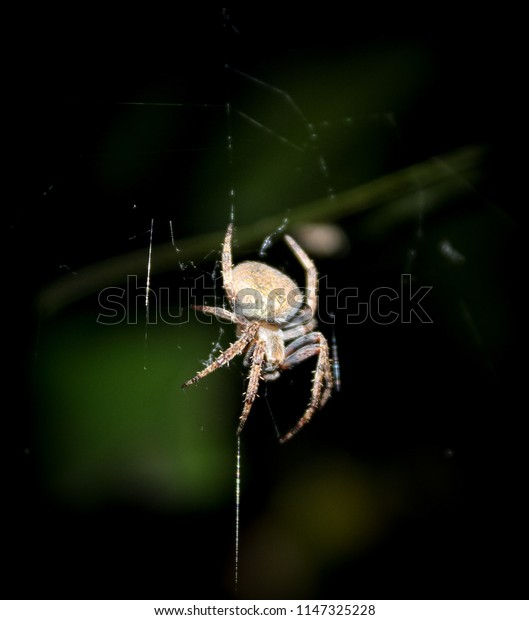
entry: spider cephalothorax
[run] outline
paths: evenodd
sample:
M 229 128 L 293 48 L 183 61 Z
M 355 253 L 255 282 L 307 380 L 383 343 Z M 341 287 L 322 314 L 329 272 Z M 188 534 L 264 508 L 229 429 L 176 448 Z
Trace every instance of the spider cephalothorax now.
M 313 262 L 295 240 L 285 234 L 285 240 L 303 267 L 306 273 L 306 290 L 304 296 L 293 280 L 278 270 L 261 262 L 247 261 L 233 267 L 231 246 L 233 226 L 230 222 L 225 236 L 222 254 L 223 283 L 231 310 L 217 307 L 195 306 L 198 310 L 228 320 L 236 325 L 237 340 L 225 350 L 209 365 L 183 384 L 183 388 L 193 384 L 239 355 L 245 352 L 244 365 L 250 368 L 243 410 L 237 432 L 241 432 L 256 396 L 260 379 L 267 381 L 277 379 L 281 371 L 289 369 L 311 356 L 318 356 L 309 405 L 295 426 L 279 439 L 282 443 L 288 440 L 309 422 L 314 412 L 322 407 L 330 396 L 333 384 L 328 343 L 323 334 L 314 330 L 316 326 L 315 315 L 317 307 L 317 272 Z

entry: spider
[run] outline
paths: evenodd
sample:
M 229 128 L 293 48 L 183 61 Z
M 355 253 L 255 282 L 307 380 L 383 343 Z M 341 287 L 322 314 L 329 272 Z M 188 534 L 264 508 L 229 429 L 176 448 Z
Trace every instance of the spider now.
M 317 356 L 310 401 L 303 415 L 292 429 L 279 438 L 280 444 L 288 441 L 310 421 L 315 411 L 323 407 L 330 396 L 333 384 L 328 342 L 321 332 L 314 331 L 316 324 L 315 315 L 317 307 L 317 272 L 314 263 L 294 239 L 288 235 L 283 236 L 286 242 L 306 272 L 306 291 L 304 296 L 293 280 L 278 270 L 262 262 L 246 261 L 232 267 L 232 246 L 233 224 L 227 226 L 222 252 L 222 264 L 223 284 L 231 310 L 218 307 L 194 306 L 197 310 L 230 321 L 236 325 L 237 340 L 226 349 L 211 363 L 181 386 L 186 388 L 228 363 L 236 356 L 245 353 L 244 366 L 249 367 L 248 384 L 237 433 L 241 433 L 256 397 L 260 380 L 269 381 L 277 379 L 282 371 L 290 369 L 309 357 Z

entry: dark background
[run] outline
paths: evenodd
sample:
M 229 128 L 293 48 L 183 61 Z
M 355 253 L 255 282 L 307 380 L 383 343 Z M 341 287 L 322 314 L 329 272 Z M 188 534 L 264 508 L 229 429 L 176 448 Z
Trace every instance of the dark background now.
M 210 280 L 230 211 L 229 189 L 235 188 L 235 223 L 242 229 L 267 216 L 285 218 L 297 206 L 327 196 L 329 185 L 341 192 L 405 167 L 471 144 L 487 149 L 477 180 L 421 215 L 421 185 L 399 206 L 343 216 L 337 223 L 350 241 L 347 250 L 314 260 L 334 288 L 357 287 L 364 300 L 377 285 L 399 289 L 401 273 L 412 273 L 412 286 L 432 286 L 425 305 L 434 323 L 349 325 L 345 309 L 334 306 L 343 387 L 293 442 L 278 446 L 268 409 L 283 432 L 303 411 L 310 388 L 310 369 L 304 365 L 276 383 L 257 402 L 243 434 L 240 563 L 241 598 L 522 598 L 523 592 L 518 557 L 523 556 L 527 535 L 521 507 L 526 477 L 516 342 L 521 241 L 518 226 L 517 151 L 512 147 L 524 121 L 514 94 L 518 83 L 513 16 L 464 14 L 443 8 L 423 15 L 299 10 L 183 11 L 170 15 L 64 14 L 62 27 L 51 14 L 13 19 L 12 124 L 17 143 L 12 155 L 14 199 L 6 209 L 8 342 L 11 347 L 7 417 L 22 422 L 13 469 L 16 495 L 5 511 L 16 517 L 6 536 L 11 572 L 3 591 L 6 598 L 233 598 L 235 431 L 244 383 L 239 361 L 183 393 L 178 386 L 200 368 L 220 334 L 216 325 L 149 326 L 145 346 L 145 323 L 110 327 L 97 324 L 99 283 L 49 310 L 38 303 L 58 278 L 86 278 L 86 267 L 136 250 L 145 252 L 141 269 L 131 268 L 145 284 L 151 221 L 154 246 L 170 243 L 169 220 L 177 241 L 216 231 L 219 239 L 197 257 L 176 251 L 174 270 L 152 264 L 152 288 L 185 289 L 202 274 Z M 267 260 L 301 280 L 302 273 L 277 236 Z M 225 113 L 226 101 L 273 132 Z M 306 124 L 284 92 L 316 127 L 317 139 L 310 143 Z M 446 240 L 464 259 L 449 259 L 440 249 Z M 302 155 L 280 143 L 278 135 L 304 146 Z M 262 81 L 265 87 L 224 68 L 225 63 Z M 242 249 L 235 256 L 256 258 L 259 245 Z M 324 155 L 331 177 L 323 178 L 316 161 Z M 229 327 L 219 337 L 223 347 L 233 340 Z M 226 145 L 229 134 L 234 142 L 231 160 Z M 332 326 L 321 326 L 330 339 Z

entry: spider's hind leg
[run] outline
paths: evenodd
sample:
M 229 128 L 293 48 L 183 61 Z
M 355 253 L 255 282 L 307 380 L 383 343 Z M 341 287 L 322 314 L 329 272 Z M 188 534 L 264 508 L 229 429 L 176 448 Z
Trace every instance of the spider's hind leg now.
M 312 356 L 319 355 L 314 375 L 310 402 L 305 412 L 293 428 L 280 438 L 280 443 L 284 443 L 290 439 L 310 421 L 315 411 L 321 408 L 327 401 L 332 391 L 333 381 L 327 339 L 319 332 L 312 332 L 291 343 L 285 352 L 286 356 L 281 368 L 285 370 L 289 369 Z

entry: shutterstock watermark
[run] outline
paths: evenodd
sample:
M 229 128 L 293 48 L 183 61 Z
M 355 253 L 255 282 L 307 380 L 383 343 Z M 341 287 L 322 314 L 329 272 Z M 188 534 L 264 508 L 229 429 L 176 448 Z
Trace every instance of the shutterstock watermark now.
M 217 293 L 221 284 L 207 284 L 205 275 L 197 278 L 191 287 L 149 289 L 139 285 L 137 275 L 129 275 L 126 287 L 108 287 L 99 292 L 98 300 L 101 310 L 96 320 L 101 325 L 136 324 L 141 323 L 156 324 L 160 322 L 171 325 L 183 325 L 192 319 L 209 325 L 214 321 L 230 323 L 229 318 L 202 313 L 192 306 L 207 306 L 233 309 L 227 297 L 219 301 Z M 326 275 L 318 281 L 318 306 L 315 317 L 320 324 L 334 324 L 336 312 L 348 324 L 361 324 L 367 321 L 380 325 L 388 325 L 398 322 L 405 324 L 416 322 L 427 324 L 433 322 L 425 307 L 431 286 L 414 286 L 411 274 L 401 274 L 399 288 L 387 286 L 378 287 L 365 292 L 356 287 L 346 287 L 339 290 L 328 285 Z M 293 318 L 298 311 L 302 311 L 305 297 L 302 289 L 274 289 L 265 293 L 261 290 L 248 288 L 237 292 L 234 312 L 248 319 L 275 322 L 279 316 L 283 320 Z

